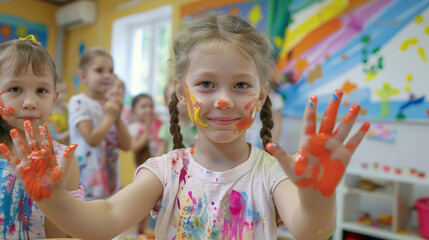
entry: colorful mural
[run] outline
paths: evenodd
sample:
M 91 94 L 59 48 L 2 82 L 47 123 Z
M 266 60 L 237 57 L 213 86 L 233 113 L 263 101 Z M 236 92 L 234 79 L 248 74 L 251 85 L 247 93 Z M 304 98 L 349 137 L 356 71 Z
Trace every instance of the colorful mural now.
M 278 67 L 282 74 L 280 81 L 281 91 L 287 99 L 283 113 L 288 116 L 302 116 L 308 97 L 314 93 L 319 97 L 320 115 L 325 109 L 333 89 L 340 88 L 345 92 L 344 103 L 340 110 L 340 114 L 345 114 L 352 103 L 359 102 L 362 107 L 360 119 L 383 120 L 429 120 L 429 103 L 426 97 L 429 93 L 427 70 L 429 66 L 427 51 L 429 47 L 429 2 L 422 0 L 358 0 L 300 1 L 294 0 L 289 7 L 291 20 L 284 37 L 285 40 L 278 58 Z
M 43 24 L 31 22 L 19 17 L 14 16 L 12 15 L 0 14 L 0 42 L 3 42 L 19 38 L 20 37 L 24 37 L 30 34 L 36 35 L 37 40 L 41 43 L 44 48 L 46 48 L 47 44 L 48 30 L 47 26 Z
M 425 0 L 289 0 L 282 1 L 268 0 L 252 1 L 234 0 L 225 0 L 210 4 L 204 1 L 184 6 L 181 10 L 184 21 L 190 20 L 192 13 L 211 10 L 239 15 L 247 19 L 258 31 L 267 32 L 277 49 L 275 54 L 279 70 L 281 74 L 278 80 L 279 90 L 286 99 L 283 115 L 302 117 L 308 97 L 315 93 L 319 99 L 319 114 L 321 115 L 328 103 L 333 90 L 338 88 L 343 89 L 345 96 L 339 114 L 345 114 L 352 103 L 359 102 L 362 107 L 360 119 L 379 120 L 410 120 L 425 121 L 429 120 L 429 102 L 426 96 L 429 94 L 429 86 L 426 73 L 429 66 L 428 56 L 429 44 L 429 2 Z

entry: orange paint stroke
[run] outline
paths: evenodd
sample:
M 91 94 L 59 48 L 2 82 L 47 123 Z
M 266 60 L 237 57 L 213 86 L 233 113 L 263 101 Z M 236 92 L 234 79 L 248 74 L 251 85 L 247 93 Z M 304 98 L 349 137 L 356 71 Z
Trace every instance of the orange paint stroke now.
M 319 133 L 330 134 L 335 124 L 337 114 L 340 104 L 343 93 L 341 90 L 337 89 L 335 93 L 333 95 L 325 112 L 323 116 L 322 122 Z
M 253 105 L 251 104 L 255 104 L 253 103 L 258 99 L 254 99 L 250 101 L 245 105 L 244 109 L 247 110 Z
M 9 117 L 13 114 L 15 110 L 11 107 L 6 107 L 4 104 L 3 100 L 0 98 L 0 117 Z M 0 96 L 5 92 L 3 90 L 1 93 L 0 91 Z
M 241 121 L 236 124 L 236 128 L 238 128 L 233 132 L 239 134 L 244 131 L 248 129 L 253 124 L 254 120 L 253 118 L 249 116 L 250 117 L 246 117 Z
M 308 34 L 305 38 L 304 38 L 293 48 L 284 56 L 280 57 L 277 64 L 278 69 L 282 69 L 286 66 L 292 61 L 298 59 L 303 53 L 307 51 L 316 44 L 340 29 L 342 24 L 340 18 L 334 18 Z
M 343 121 L 343 123 L 347 124 L 347 123 L 351 122 L 354 118 L 356 118 L 360 110 L 360 105 L 358 103 L 354 103 L 351 108 L 350 108 L 348 113 L 346 115 Z
M 191 147 L 190 152 L 192 155 L 196 152 L 194 152 L 195 146 L 195 144 Z
M 25 130 L 28 135 L 29 139 L 29 146 L 31 150 L 37 149 L 37 140 L 35 131 L 33 125 L 30 120 L 25 120 L 24 122 L 24 126 Z

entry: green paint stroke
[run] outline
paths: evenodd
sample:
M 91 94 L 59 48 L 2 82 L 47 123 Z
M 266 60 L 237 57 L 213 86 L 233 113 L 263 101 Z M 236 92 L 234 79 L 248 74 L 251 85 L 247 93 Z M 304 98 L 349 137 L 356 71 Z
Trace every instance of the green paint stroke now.
M 380 117 L 385 117 L 389 115 L 390 111 L 389 103 L 389 99 L 393 96 L 398 94 L 399 92 L 399 90 L 394 88 L 390 86 L 388 82 L 385 82 L 382 88 L 380 89 L 376 89 L 376 92 L 380 99 Z

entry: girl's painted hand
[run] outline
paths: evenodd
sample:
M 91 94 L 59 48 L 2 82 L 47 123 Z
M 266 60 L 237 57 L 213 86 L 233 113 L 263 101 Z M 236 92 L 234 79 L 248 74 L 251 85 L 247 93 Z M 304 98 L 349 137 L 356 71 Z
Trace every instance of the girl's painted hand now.
M 34 200 L 38 202 L 45 198 L 49 198 L 52 190 L 58 186 L 64 186 L 65 177 L 61 177 L 68 171 L 77 144 L 70 145 L 64 152 L 61 160 L 58 164 L 56 157 L 53 153 L 53 145 L 48 128 L 45 126 L 39 126 L 40 138 L 40 149 L 38 146 L 36 134 L 31 121 L 27 120 L 24 123 L 28 147 L 17 129 L 12 129 L 10 133 L 14 146 L 17 152 L 17 157 L 12 153 L 5 144 L 0 143 L 0 150 L 6 158 L 14 171 L 16 176 L 19 180 L 30 197 Z
M 268 143 L 266 149 L 274 156 L 278 159 L 285 172 L 288 176 L 298 187 L 305 188 L 311 187 L 319 191 L 325 196 L 329 196 L 333 194 L 345 171 L 353 153 L 358 146 L 368 130 L 370 125 L 369 122 L 364 122 L 359 130 L 344 143 L 354 124 L 361 107 L 356 102 L 351 108 L 336 130 L 333 131 L 335 124 L 337 114 L 343 93 L 341 90 L 336 90 L 324 114 L 318 134 L 316 130 L 317 96 L 311 96 L 307 104 L 304 115 L 303 129 L 298 153 L 293 157 L 289 155 L 275 143 Z

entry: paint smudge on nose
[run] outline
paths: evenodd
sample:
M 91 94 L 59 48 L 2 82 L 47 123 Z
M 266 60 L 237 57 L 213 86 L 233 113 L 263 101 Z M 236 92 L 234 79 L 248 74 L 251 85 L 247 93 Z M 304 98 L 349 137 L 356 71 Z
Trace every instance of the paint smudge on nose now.
M 221 98 L 220 97 L 217 101 L 217 103 L 218 107 L 222 108 L 226 108 L 228 106 L 228 102 L 225 100 Z

